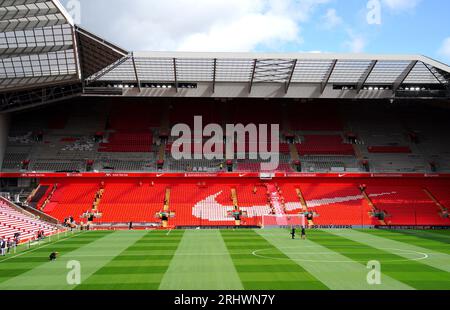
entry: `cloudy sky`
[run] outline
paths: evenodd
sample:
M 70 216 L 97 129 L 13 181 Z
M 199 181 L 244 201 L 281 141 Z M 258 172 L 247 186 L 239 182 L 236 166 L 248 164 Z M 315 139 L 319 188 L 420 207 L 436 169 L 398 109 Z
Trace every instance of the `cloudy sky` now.
M 77 14 L 77 1 L 82 9 L 78 16 L 81 26 L 115 43 L 128 50 L 143 51 L 250 51 L 293 52 L 297 51 L 316 52 L 413 53 L 423 54 L 450 64 L 450 20 L 447 15 L 450 10 L 450 1 L 442 0 L 61 0 L 69 11 Z

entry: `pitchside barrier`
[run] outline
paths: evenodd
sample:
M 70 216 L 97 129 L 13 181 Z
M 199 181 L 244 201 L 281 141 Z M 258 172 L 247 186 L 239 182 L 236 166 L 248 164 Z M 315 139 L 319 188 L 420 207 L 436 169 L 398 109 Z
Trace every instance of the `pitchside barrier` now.
M 306 226 L 306 220 L 304 215 L 300 214 L 297 214 L 293 215 L 268 215 L 262 216 L 262 228 L 284 228 L 299 227 Z

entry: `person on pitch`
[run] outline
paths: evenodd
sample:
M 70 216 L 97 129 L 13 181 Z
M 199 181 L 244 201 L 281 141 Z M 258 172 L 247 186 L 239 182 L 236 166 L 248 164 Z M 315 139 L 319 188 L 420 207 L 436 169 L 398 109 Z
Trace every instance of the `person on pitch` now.
M 304 226 L 302 226 L 301 234 L 301 238 L 304 240 L 306 240 L 306 230 Z
M 293 240 L 295 239 L 296 231 L 295 227 L 292 227 L 291 233 L 290 233 Z
M 55 261 L 59 253 L 57 252 L 52 252 L 49 256 L 49 260 L 51 261 Z

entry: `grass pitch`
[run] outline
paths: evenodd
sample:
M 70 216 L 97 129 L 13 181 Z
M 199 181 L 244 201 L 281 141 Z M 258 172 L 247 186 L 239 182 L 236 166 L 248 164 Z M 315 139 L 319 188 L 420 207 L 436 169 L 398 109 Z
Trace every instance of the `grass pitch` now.
M 450 231 L 393 231 L 371 230 L 308 230 L 308 240 L 291 240 L 288 230 L 275 229 L 271 230 L 220 230 L 128 231 L 102 231 L 84 232 L 53 239 L 43 244 L 20 248 L 16 253 L 0 258 L 0 290 L 128 290 L 132 289 L 145 290 L 331 290 L 450 290 Z M 368 262 L 380 263 L 381 283 L 373 285 L 367 278 L 371 270 Z M 48 256 L 54 250 L 61 254 L 56 262 L 48 262 Z

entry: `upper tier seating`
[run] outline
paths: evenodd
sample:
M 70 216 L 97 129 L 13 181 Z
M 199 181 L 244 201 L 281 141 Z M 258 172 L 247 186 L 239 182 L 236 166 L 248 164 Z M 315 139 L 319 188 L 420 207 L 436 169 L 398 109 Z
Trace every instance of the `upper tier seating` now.
M 412 150 L 407 146 L 369 146 L 368 149 L 369 153 L 378 153 L 397 154 L 408 154 L 412 153 Z
M 222 122 L 217 105 L 208 103 L 195 102 L 190 102 L 173 106 L 170 111 L 170 123 L 172 126 L 176 124 L 185 124 L 189 125 L 193 129 L 194 127 L 194 116 L 202 116 L 203 125 L 212 124 L 221 124 Z
M 152 151 L 153 137 L 151 132 L 142 132 L 130 133 L 114 133 L 110 134 L 108 143 L 101 143 L 99 148 L 99 152 L 122 152 L 126 153 L 129 152 L 134 153 L 143 152 L 143 153 Z
M 237 170 L 243 172 L 259 172 L 262 170 L 261 167 L 261 162 L 259 161 L 245 160 L 239 160 L 237 166 Z M 289 163 L 284 162 L 280 162 L 276 171 L 283 172 L 292 172 L 294 171 L 292 167 Z
M 156 170 L 156 158 L 166 161 L 161 171 L 170 171 L 170 155 L 158 149 L 162 145 L 169 151 L 174 138 L 168 136 L 171 125 L 182 123 L 192 124 L 194 115 L 203 115 L 203 124 L 216 123 L 223 127 L 227 124 L 279 124 L 281 131 L 280 153 L 293 156 L 291 160 L 300 160 L 302 172 L 359 171 L 364 170 L 356 164 L 342 159 L 317 160 L 306 156 L 328 155 L 345 156 L 360 162 L 368 161 L 367 170 L 373 173 L 441 173 L 450 172 L 450 144 L 448 118 L 448 111 L 437 107 L 418 103 L 407 107 L 384 104 L 374 105 L 365 101 L 343 103 L 339 102 L 323 101 L 312 103 L 293 100 L 280 100 L 238 99 L 220 101 L 211 99 L 161 98 L 149 100 L 140 98 L 120 99 L 107 98 L 95 100 L 83 98 L 62 106 L 50 106 L 28 112 L 14 113 L 11 123 L 2 171 L 9 172 L 32 171 L 40 172 L 61 171 L 106 171 L 113 167 L 115 172 L 143 171 L 147 172 Z M 344 132 L 351 133 L 356 137 L 355 145 L 346 144 Z M 132 153 L 138 154 L 130 165 L 112 160 L 122 160 Z M 413 132 L 417 135 L 417 139 L 410 138 Z M 298 143 L 294 149 L 288 143 Z M 245 153 L 251 148 L 247 142 Z M 79 104 L 88 100 L 90 104 Z M 210 171 L 203 168 L 199 167 L 201 171 Z
M 339 114 L 335 105 L 324 104 L 320 106 L 310 105 L 294 105 L 289 107 L 289 113 L 290 129 L 298 131 L 343 131 L 343 125 L 339 117 Z
M 353 146 L 349 144 L 344 144 L 341 136 L 335 135 L 304 135 L 305 141 L 301 144 L 297 144 L 296 146 L 299 154 L 303 156 L 304 155 L 347 155 L 354 156 L 354 151 Z
M 124 132 L 130 131 L 135 132 L 147 131 L 151 128 L 156 128 L 160 127 L 161 121 L 162 105 L 153 105 L 146 102 L 142 103 L 130 102 L 123 104 L 114 104 L 111 109 L 111 112 L 108 124 L 108 129 Z
M 84 170 L 85 162 L 81 161 L 59 160 L 34 160 L 31 161 L 29 170 L 34 171 L 46 171 L 50 172 L 57 171 L 80 171 Z
M 266 102 L 263 105 L 248 103 L 244 100 L 244 102 L 237 102 L 233 105 L 229 107 L 230 117 L 228 121 L 234 124 L 242 124 L 246 125 L 250 124 L 254 124 L 258 126 L 260 124 L 279 124 L 282 128 L 282 107 L 278 103 L 274 103 Z

